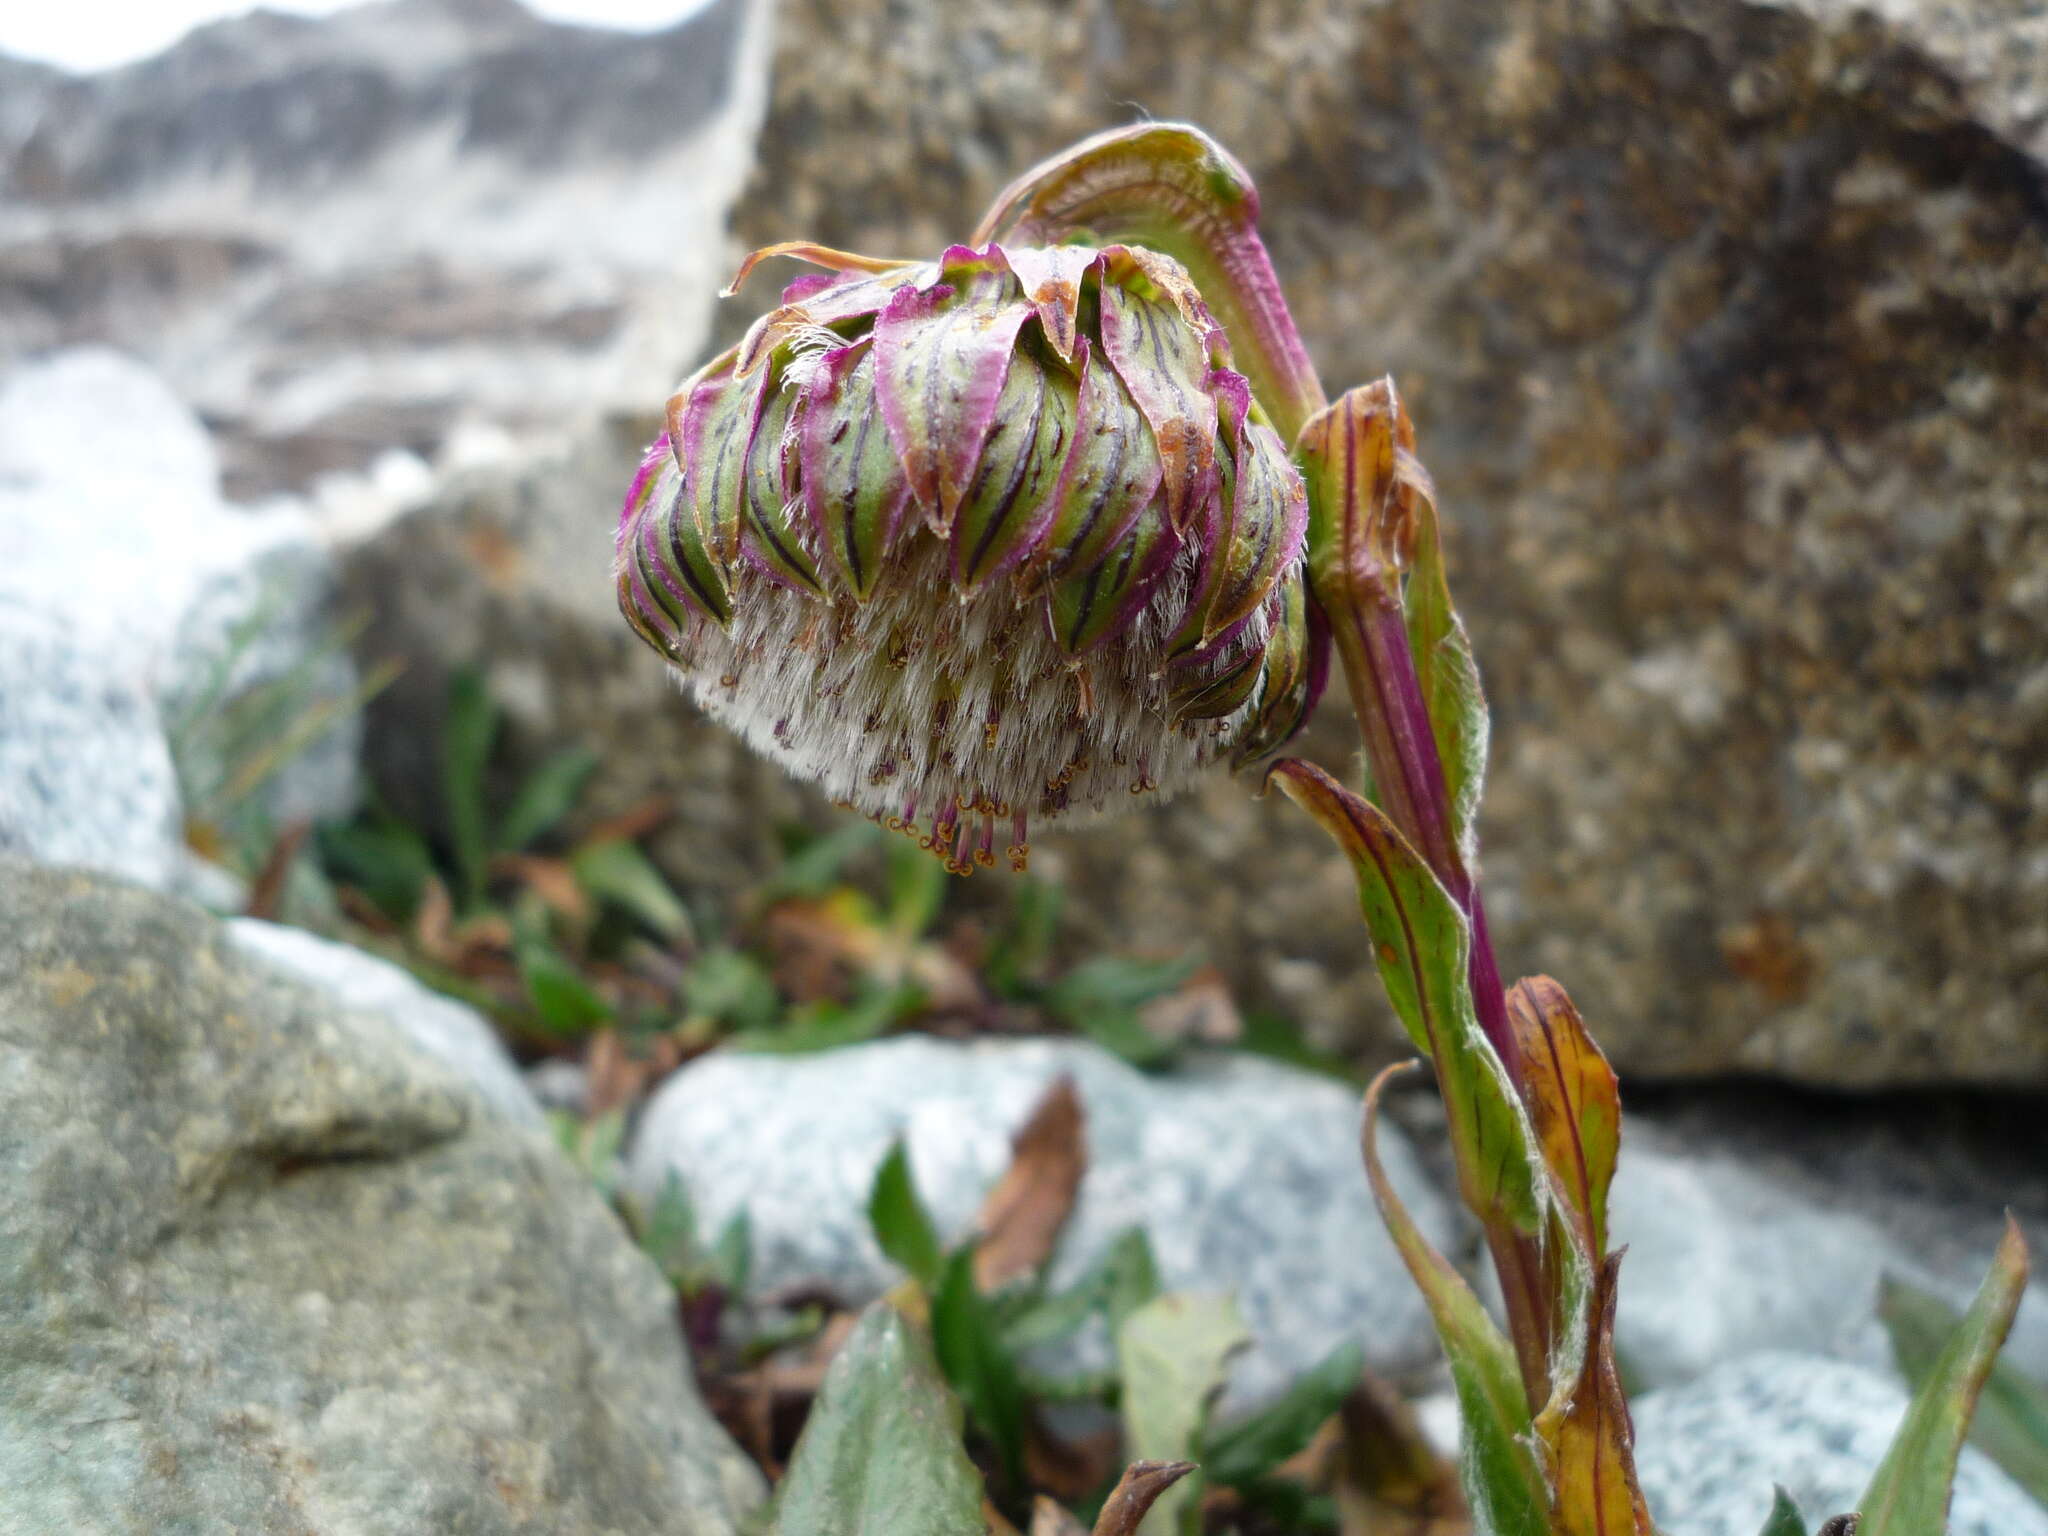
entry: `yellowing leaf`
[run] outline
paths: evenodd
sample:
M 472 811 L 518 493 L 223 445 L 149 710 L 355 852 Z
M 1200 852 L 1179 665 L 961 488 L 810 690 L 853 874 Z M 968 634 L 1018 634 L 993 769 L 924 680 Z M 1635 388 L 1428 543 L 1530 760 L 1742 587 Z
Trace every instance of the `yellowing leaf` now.
M 1508 994 L 1509 1016 L 1525 1067 L 1523 1094 L 1546 1161 L 1557 1184 L 1580 1221 L 1580 1231 L 1587 1253 L 1597 1260 L 1605 1257 L 1607 1194 L 1618 1156 L 1621 1116 L 1617 1078 L 1561 986 L 1546 976 L 1521 980 Z
M 1554 1500 L 1552 1531 L 1558 1536 L 1654 1536 L 1655 1531 L 1636 1476 L 1633 1460 L 1633 1427 L 1615 1363 L 1612 1338 L 1620 1255 L 1603 1263 L 1595 1289 L 1591 1331 L 1584 1350 L 1580 1373 L 1567 1400 L 1560 1395 L 1537 1421 L 1536 1430 L 1547 1456 Z

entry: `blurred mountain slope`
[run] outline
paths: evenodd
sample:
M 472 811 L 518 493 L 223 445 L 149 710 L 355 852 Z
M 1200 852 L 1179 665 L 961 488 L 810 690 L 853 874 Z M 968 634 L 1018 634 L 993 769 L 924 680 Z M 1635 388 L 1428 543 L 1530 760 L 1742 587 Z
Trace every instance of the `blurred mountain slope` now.
M 87 77 L 0 57 L 0 363 L 58 346 L 102 340 L 140 355 L 204 412 L 221 441 L 229 494 L 246 498 L 361 467 L 392 447 L 432 458 L 464 422 L 542 430 L 583 409 L 659 398 L 702 342 L 708 296 L 725 263 L 722 218 L 749 165 L 764 87 L 765 20 L 747 0 L 714 0 L 680 25 L 646 36 L 541 21 L 514 0 L 388 0 L 317 19 L 261 11 L 199 29 L 156 58 Z

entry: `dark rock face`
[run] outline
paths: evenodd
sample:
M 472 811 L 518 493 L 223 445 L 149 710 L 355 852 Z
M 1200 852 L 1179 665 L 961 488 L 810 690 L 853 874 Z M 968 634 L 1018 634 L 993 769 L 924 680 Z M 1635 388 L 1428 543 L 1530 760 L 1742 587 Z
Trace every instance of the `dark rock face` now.
M 1945 5 L 1884 20 L 1823 0 L 1766 5 L 1638 0 L 1596 8 L 1427 2 L 1068 7 L 844 5 L 800 0 L 782 13 L 774 102 L 740 229 L 755 244 L 799 235 L 859 249 L 921 253 L 963 233 L 990 193 L 1034 158 L 1138 110 L 1200 121 L 1244 158 L 1263 190 L 1264 225 L 1302 325 L 1333 387 L 1391 370 L 1405 389 L 1445 499 L 1454 573 L 1496 711 L 1485 870 L 1504 963 L 1564 978 L 1626 1071 L 1677 1076 L 1745 1069 L 1840 1085 L 2048 1079 L 2048 797 L 2048 305 L 2048 56 L 2037 28 L 1996 5 Z M 1389 1043 L 1340 872 L 1299 818 L 1220 785 L 1198 801 L 1048 845 L 1098 933 L 1174 949 L 1196 934 L 1235 974 L 1331 1031 Z M 1305 750 L 1334 764 L 1348 749 L 1332 707 Z
M 532 432 L 592 403 L 661 392 L 701 342 L 702 303 L 725 259 L 715 229 L 743 167 L 759 92 L 760 14 L 747 0 L 715 0 L 680 25 L 648 37 L 544 23 L 513 0 L 390 0 L 323 20 L 263 12 L 201 29 L 164 54 L 118 71 L 78 79 L 0 58 L 0 343 L 0 361 L 49 347 L 101 340 L 139 353 L 207 414 L 221 436 L 230 494 L 247 498 L 367 464 L 390 447 L 430 458 L 464 418 Z

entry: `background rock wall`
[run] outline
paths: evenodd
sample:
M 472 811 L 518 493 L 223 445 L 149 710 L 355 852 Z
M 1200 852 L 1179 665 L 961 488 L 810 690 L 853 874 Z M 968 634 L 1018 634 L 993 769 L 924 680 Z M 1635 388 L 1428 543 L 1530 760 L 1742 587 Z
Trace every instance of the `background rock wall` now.
M 1393 3 L 1043 5 L 796 2 L 785 6 L 762 163 L 736 214 L 747 244 L 793 237 L 916 254 L 959 234 L 1008 176 L 1073 137 L 1142 113 L 1199 120 L 1244 159 L 1263 191 L 1264 227 L 1303 329 L 1333 388 L 1392 371 L 1407 395 L 1445 500 L 1454 584 L 1474 633 L 1496 717 L 1485 870 L 1504 966 L 1564 978 L 1625 1071 L 1654 1076 L 1754 1070 L 1836 1085 L 1951 1080 L 2039 1083 L 2048 1069 L 2048 458 L 2048 23 L 2007 4 L 1859 9 L 1835 3 Z M 1359 960 L 1344 878 L 1300 819 L 1218 785 L 1199 802 L 1047 845 L 1100 929 L 1170 949 L 1194 929 L 1229 968 L 1328 1031 L 1384 1020 Z M 1348 736 L 1328 708 L 1304 754 L 1339 759 Z

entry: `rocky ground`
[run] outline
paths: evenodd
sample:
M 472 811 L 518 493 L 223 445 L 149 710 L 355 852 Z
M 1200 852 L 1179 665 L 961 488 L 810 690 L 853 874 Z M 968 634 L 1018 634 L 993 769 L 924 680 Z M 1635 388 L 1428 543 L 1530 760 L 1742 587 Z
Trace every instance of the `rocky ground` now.
M 1036 155 L 1135 112 L 1200 119 L 1253 170 L 1281 274 L 1329 378 L 1399 377 L 1445 499 L 1453 572 L 1495 706 L 1485 872 L 1504 962 L 1564 977 L 1632 1087 L 1614 1228 L 1629 1249 L 1618 1330 L 1652 1498 L 1670 1536 L 1754 1536 L 1777 1479 L 1814 1514 L 1852 1503 L 1903 1401 L 1875 1303 L 1883 1274 L 1959 1300 L 1987 1262 L 2004 1206 L 2048 1233 L 2038 1095 L 2048 1086 L 2048 459 L 2048 32 L 2012 7 L 1689 4 L 1239 3 L 1046 7 L 723 0 L 650 40 L 542 24 L 510 0 L 393 0 L 320 22 L 263 13 L 206 29 L 155 61 L 84 79 L 0 57 L 0 1179 L 0 1530 L 736 1531 L 762 1489 L 718 1321 L 855 1307 L 893 1283 L 866 1221 L 873 1173 L 897 1136 L 942 1229 L 964 1230 L 1046 1085 L 1070 1074 L 1089 1113 L 1088 1172 L 1052 1272 L 1073 1281 L 1140 1228 L 1168 1285 L 1233 1289 L 1255 1340 L 1229 1387 L 1230 1412 L 1264 1405 L 1344 1340 L 1426 1406 L 1440 1390 L 1429 1331 L 1356 1176 L 1356 1075 L 1400 1049 L 1360 950 L 1349 875 L 1306 821 L 1230 782 L 1037 850 L 1066 908 L 1037 962 L 1046 977 L 1192 957 L 1115 1036 L 1003 971 L 1027 899 L 986 875 L 951 893 L 891 957 L 925 1001 L 861 1014 L 887 916 L 845 918 L 877 855 L 800 876 L 835 814 L 692 714 L 617 619 L 607 577 L 612 510 L 673 380 L 760 300 L 710 301 L 740 246 L 798 236 L 891 253 L 936 251 Z M 606 1206 L 644 1213 L 674 1187 L 708 1235 L 744 1211 L 744 1261 L 718 1306 L 651 1260 Z M 1383 1133 L 1424 1227 L 1467 1253 L 1425 1095 Z M 1956 1533 L 2048 1531 L 2048 1518 L 1972 1451 L 1953 1512 Z M 2023 1308 L 2010 1358 L 2048 1377 L 2048 1311 Z M 1104 1341 L 1083 1334 L 1040 1362 L 1068 1374 L 1105 1368 Z M 1337 768 L 1352 749 L 1329 711 L 1302 749 Z

